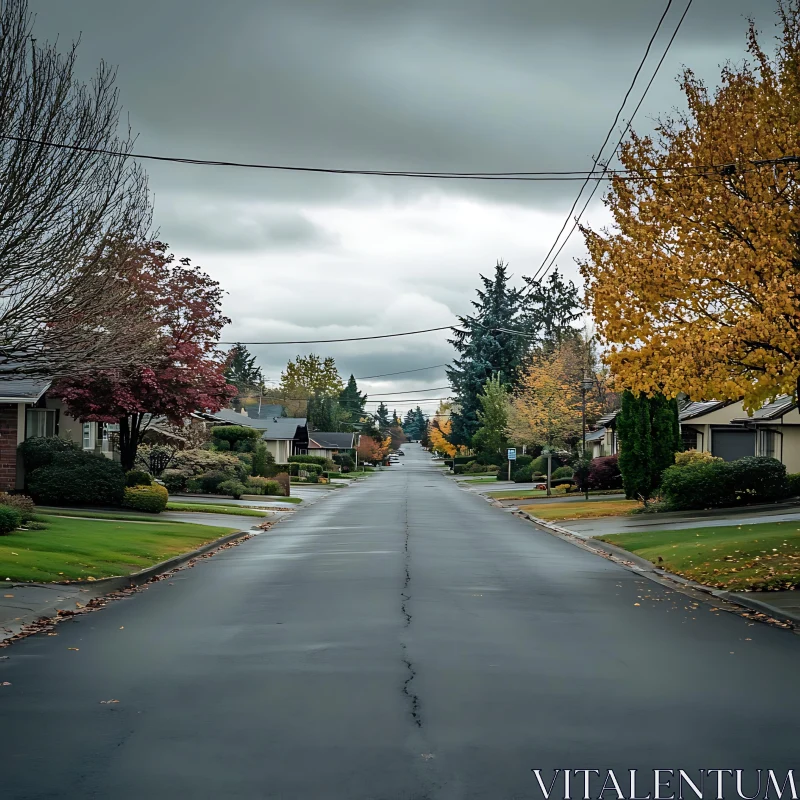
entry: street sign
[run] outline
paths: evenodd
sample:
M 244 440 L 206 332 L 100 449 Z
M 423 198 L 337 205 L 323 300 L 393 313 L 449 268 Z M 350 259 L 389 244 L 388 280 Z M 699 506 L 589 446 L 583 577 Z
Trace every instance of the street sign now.
M 516 460 L 516 448 L 509 448 L 507 452 L 508 452 L 508 459 L 509 461 Z

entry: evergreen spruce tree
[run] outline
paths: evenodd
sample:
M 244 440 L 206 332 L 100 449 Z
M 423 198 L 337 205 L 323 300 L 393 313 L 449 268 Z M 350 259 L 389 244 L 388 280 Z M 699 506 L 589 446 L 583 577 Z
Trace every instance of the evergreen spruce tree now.
M 621 408 L 616 420 L 618 438 L 620 443 L 619 465 L 627 498 L 647 501 L 658 488 L 663 471 L 674 462 L 674 455 L 680 448 L 680 442 L 677 401 L 666 399 L 661 393 L 652 397 L 627 391 L 622 395 Z
M 382 401 L 380 403 L 376 412 L 376 419 L 379 430 L 383 432 L 389 429 L 392 423 L 389 414 L 389 410 Z
M 359 392 L 356 380 L 351 373 L 346 386 L 341 392 L 339 396 L 339 403 L 342 410 L 347 414 L 350 421 L 355 422 L 365 413 L 365 404 L 368 396 Z
M 261 369 L 256 366 L 256 357 L 250 353 L 246 346 L 236 343 L 229 352 L 227 365 L 224 372 L 226 380 L 237 388 L 239 395 L 250 393 L 257 393 L 263 385 L 263 375 Z
M 553 270 L 546 282 L 523 276 L 529 290 L 525 297 L 520 318 L 520 328 L 525 331 L 529 341 L 547 352 L 551 352 L 564 342 L 576 338 L 580 332 L 573 324 L 582 317 L 583 312 L 577 288 L 571 281 L 565 282 L 557 270 Z
M 507 266 L 498 260 L 493 278 L 480 277 L 484 288 L 477 291 L 478 299 L 472 303 L 475 309 L 474 315 L 459 317 L 460 328 L 453 329 L 455 336 L 450 342 L 460 355 L 447 370 L 459 410 L 452 415 L 452 430 L 448 438 L 452 444 L 470 446 L 474 435 L 480 425 L 477 413 L 480 407 L 479 397 L 487 380 L 496 372 L 501 383 L 513 385 L 527 346 L 525 337 L 507 331 L 519 330 L 518 319 L 523 299 L 520 291 L 510 286 Z

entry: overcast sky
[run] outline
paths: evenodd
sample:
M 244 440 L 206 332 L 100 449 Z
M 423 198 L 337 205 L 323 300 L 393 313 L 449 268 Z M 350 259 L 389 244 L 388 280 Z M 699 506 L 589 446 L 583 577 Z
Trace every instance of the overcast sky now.
M 139 138 L 138 151 L 173 156 L 343 168 L 449 171 L 588 170 L 607 131 L 667 0 L 232 0 L 32 0 L 37 37 L 67 41 L 82 35 L 80 67 L 86 77 L 102 57 L 118 66 L 122 103 Z M 158 227 L 175 253 L 203 265 L 228 290 L 225 311 L 234 321 L 223 338 L 246 341 L 359 336 L 446 325 L 468 310 L 480 273 L 489 274 L 498 258 L 507 260 L 515 276 L 534 273 L 553 241 L 581 184 L 572 183 L 498 184 L 298 174 L 149 163 Z M 681 103 L 675 79 L 684 63 L 715 84 L 721 62 L 744 57 L 746 17 L 753 15 L 767 37 L 774 34 L 773 0 L 696 0 L 633 126 L 646 131 L 653 117 Z M 300 351 L 335 356 L 341 372 L 359 377 L 446 363 L 453 355 L 445 332 L 372 342 L 299 347 L 253 347 L 268 378 L 277 379 L 286 361 Z M 439 369 L 362 383 L 372 396 L 446 384 Z M 675 0 L 640 84 L 643 89 L 686 3 Z M 577 235 L 557 261 L 561 270 L 578 281 L 574 258 L 583 251 Z M 596 201 L 587 214 L 594 226 L 607 220 L 602 204 Z M 420 396 L 439 397 L 447 393 L 434 390 Z

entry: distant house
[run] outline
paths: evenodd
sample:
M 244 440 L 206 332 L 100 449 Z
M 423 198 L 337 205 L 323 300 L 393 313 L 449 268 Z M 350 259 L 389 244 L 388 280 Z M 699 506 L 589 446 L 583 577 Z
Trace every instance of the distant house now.
M 352 450 L 355 446 L 355 433 L 329 432 L 322 432 L 314 431 L 308 433 L 308 454 L 322 456 L 331 459 L 336 455 L 344 451 Z
M 596 430 L 587 433 L 585 438 L 586 448 L 590 453 L 593 458 L 613 455 L 618 453 L 618 441 L 616 433 L 616 418 L 619 412 L 617 410 L 606 414 L 598 419 L 596 425 Z
M 783 396 L 757 410 L 751 416 L 745 412 L 742 402 L 705 401 L 687 404 L 680 412 L 681 434 L 685 448 L 708 452 L 729 461 L 748 456 L 763 456 L 776 458 L 785 464 L 789 473 L 800 472 L 800 412 L 795 401 L 791 397 Z
M 279 465 L 287 463 L 289 456 L 307 452 L 308 447 L 308 439 L 307 418 L 302 418 L 275 416 L 267 418 L 253 418 L 246 413 L 242 413 L 229 409 L 223 409 L 211 415 L 222 424 L 240 425 L 261 431 L 261 437 Z

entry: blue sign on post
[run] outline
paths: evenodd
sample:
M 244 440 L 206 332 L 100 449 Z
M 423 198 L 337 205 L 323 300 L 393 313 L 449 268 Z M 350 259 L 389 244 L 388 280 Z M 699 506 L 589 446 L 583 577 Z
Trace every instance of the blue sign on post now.
M 507 452 L 508 452 L 508 459 L 509 461 L 516 460 L 516 448 L 509 448 Z

